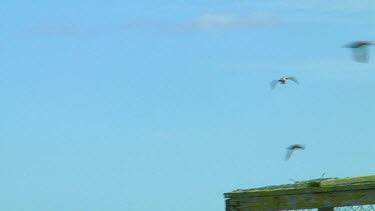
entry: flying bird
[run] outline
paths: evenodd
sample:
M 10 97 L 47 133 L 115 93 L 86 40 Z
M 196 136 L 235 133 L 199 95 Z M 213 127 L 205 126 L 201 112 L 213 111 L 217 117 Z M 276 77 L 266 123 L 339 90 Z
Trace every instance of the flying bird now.
M 285 84 L 286 84 L 287 80 L 290 80 L 298 84 L 299 84 L 298 80 L 294 77 L 290 77 L 292 76 L 288 77 L 282 77 L 281 79 L 277 80 L 273 80 L 270 84 L 272 89 L 276 88 L 275 87 L 278 83 Z
M 306 148 L 302 145 L 296 144 L 297 145 L 292 145 L 287 148 L 286 161 L 289 160 L 289 159 L 293 153 L 295 151 L 293 150 L 301 149 L 299 150 L 303 150 Z
M 353 42 L 345 46 L 345 47 L 350 48 L 352 48 L 353 57 L 357 62 L 361 62 L 364 63 L 368 61 L 369 55 L 369 46 L 374 45 L 375 45 L 375 42 L 367 41 L 355 41 L 357 42 Z

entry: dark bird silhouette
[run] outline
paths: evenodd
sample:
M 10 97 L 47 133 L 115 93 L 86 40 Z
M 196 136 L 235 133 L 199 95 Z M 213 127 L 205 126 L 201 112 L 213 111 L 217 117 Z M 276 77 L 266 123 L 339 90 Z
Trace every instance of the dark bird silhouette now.
M 355 41 L 357 42 L 353 42 L 345 46 L 345 47 L 350 48 L 352 48 L 352 51 L 353 59 L 358 62 L 362 62 L 363 63 L 368 62 L 369 56 L 369 46 L 374 45 L 375 45 L 375 42 L 367 41 Z
M 290 77 L 292 76 L 288 77 L 282 77 L 282 78 L 278 80 L 274 80 L 270 83 L 271 89 L 274 89 L 275 87 L 278 83 L 285 84 L 286 84 L 287 80 L 290 80 L 298 84 L 299 84 L 298 80 L 294 77 Z
M 295 151 L 293 150 L 301 149 L 299 150 L 303 150 L 306 148 L 302 145 L 296 144 L 297 145 L 292 145 L 287 148 L 286 161 L 289 160 L 289 159 L 293 153 Z

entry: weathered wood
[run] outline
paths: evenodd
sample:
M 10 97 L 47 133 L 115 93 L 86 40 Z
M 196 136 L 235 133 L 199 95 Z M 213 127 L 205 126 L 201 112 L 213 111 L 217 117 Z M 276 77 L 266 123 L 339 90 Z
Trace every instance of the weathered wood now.
M 318 208 L 322 211 L 332 210 L 333 207 L 362 205 L 371 204 L 375 204 L 375 176 L 368 176 L 368 177 L 337 179 L 331 179 L 324 181 L 316 180 L 304 182 L 298 184 L 275 186 L 257 189 L 245 190 L 240 190 L 224 194 L 227 198 L 226 205 L 226 211 L 251 211 L 255 210 L 260 211 L 285 210 L 311 209 Z
M 225 210 L 228 211 L 230 210 L 230 199 L 226 199 L 225 202 L 225 207 L 226 205 Z
M 328 207 L 330 208 L 319 208 L 318 211 L 334 211 L 334 208 L 332 207 Z
M 240 190 L 227 193 L 223 193 L 226 198 L 239 197 L 268 196 L 282 195 L 289 194 L 294 194 L 322 192 L 339 191 L 346 191 L 362 189 L 375 189 L 375 175 L 370 176 L 358 177 L 338 179 L 333 179 L 315 180 L 304 182 L 298 182 L 294 184 L 277 186 L 246 190 Z M 319 187 L 315 187 L 317 182 L 319 183 Z
M 374 190 L 375 188 L 375 184 L 369 184 L 367 185 L 362 185 L 340 186 L 325 187 L 307 188 L 288 189 L 280 190 L 274 190 L 255 192 L 249 192 L 245 191 L 241 192 L 238 191 L 229 193 L 225 193 L 224 196 L 227 198 L 241 198 L 256 197 L 277 196 L 293 195 L 302 194 L 313 194 L 329 192 L 347 192 L 359 190 Z
M 364 191 L 338 192 L 323 193 L 309 194 L 303 194 L 295 195 L 258 197 L 245 198 L 241 198 L 231 199 L 229 202 L 229 207 L 234 207 L 237 209 L 229 209 L 229 211 L 238 211 L 236 210 L 244 211 L 257 210 L 261 211 L 266 210 L 287 210 L 308 209 L 329 207 L 350 206 L 358 205 L 375 204 L 375 190 L 366 190 Z

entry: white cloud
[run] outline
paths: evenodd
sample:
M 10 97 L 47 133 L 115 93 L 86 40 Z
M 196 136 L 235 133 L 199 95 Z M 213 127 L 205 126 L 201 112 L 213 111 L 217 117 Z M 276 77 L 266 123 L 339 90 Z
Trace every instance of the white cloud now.
M 221 15 L 216 15 L 210 14 L 204 15 L 189 23 L 187 25 L 194 29 L 199 30 L 219 30 L 235 28 L 243 28 L 257 26 L 271 25 L 276 23 L 276 18 L 275 18 L 269 14 L 263 13 L 252 14 L 254 15 L 243 16 Z
M 349 13 L 364 12 L 368 12 L 375 11 L 374 4 L 374 0 L 363 0 L 359 1 L 347 0 L 284 0 L 282 1 L 274 1 L 252 2 L 245 2 L 237 3 L 237 6 L 243 7 L 256 8 L 261 8 L 264 10 L 282 10 L 286 9 L 291 10 L 300 10 L 322 12 L 344 12 Z
M 206 14 L 184 23 L 167 26 L 165 30 L 180 31 L 217 31 L 234 29 L 245 28 L 260 26 L 266 26 L 273 25 L 277 23 L 277 19 L 270 14 L 266 13 L 255 13 L 251 15 L 241 16 L 232 15 L 216 14 Z
M 375 12 L 374 1 L 372 0 L 355 1 L 349 0 L 286 0 L 282 1 L 274 1 L 252 2 L 245 2 L 237 3 L 237 8 L 260 9 L 276 14 L 283 19 L 283 22 L 314 23 L 341 23 L 346 24 L 351 23 L 374 24 Z

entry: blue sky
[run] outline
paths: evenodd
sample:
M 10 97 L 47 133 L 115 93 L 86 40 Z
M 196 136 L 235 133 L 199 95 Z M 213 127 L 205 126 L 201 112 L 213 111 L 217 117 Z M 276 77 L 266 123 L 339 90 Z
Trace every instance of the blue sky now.
M 3 1 L 0 16 L 1 91 L 2 101 L 0 156 L 0 209 L 9 211 L 122 210 L 142 211 L 151 210 L 224 210 L 223 193 L 235 190 L 287 183 L 292 181 L 319 178 L 324 172 L 327 177 L 343 177 L 373 174 L 375 103 L 375 48 L 367 64 L 352 61 L 350 51 L 342 46 L 356 40 L 375 40 L 375 13 L 372 1 L 299 1 L 295 0 L 277 1 L 175 1 L 57 1 L 36 0 L 32 2 L 22 1 Z M 271 91 L 268 83 L 283 76 L 295 76 L 301 84 L 288 83 Z M 296 152 L 288 162 L 284 161 L 287 146 L 295 143 L 304 144 L 307 150 Z

